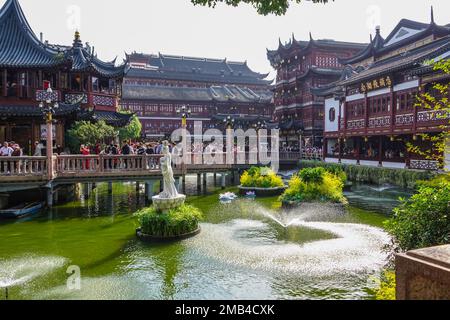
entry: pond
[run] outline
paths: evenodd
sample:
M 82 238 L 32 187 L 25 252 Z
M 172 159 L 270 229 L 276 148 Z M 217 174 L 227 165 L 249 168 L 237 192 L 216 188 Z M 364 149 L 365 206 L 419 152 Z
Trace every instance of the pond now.
M 143 244 L 135 238 L 136 221 L 132 214 L 144 205 L 143 192 L 137 197 L 135 184 L 114 184 L 112 195 L 108 194 L 107 185 L 99 183 L 88 197 L 82 195 L 74 202 L 58 206 L 35 217 L 18 221 L 0 222 L 0 288 L 9 287 L 9 299 L 372 299 L 377 280 L 389 254 L 384 247 L 392 240 L 382 228 L 386 215 L 350 207 L 347 211 L 331 205 L 309 206 L 288 211 L 282 210 L 276 198 L 258 199 L 254 201 L 242 199 L 230 204 L 219 204 L 218 193 L 210 178 L 207 194 L 189 196 L 189 202 L 199 207 L 205 213 L 201 234 L 194 238 L 171 244 Z M 81 272 L 81 286 L 79 290 L 67 286 L 69 275 L 67 271 L 69 266 L 78 266 Z M 195 178 L 188 182 L 189 194 L 194 194 Z

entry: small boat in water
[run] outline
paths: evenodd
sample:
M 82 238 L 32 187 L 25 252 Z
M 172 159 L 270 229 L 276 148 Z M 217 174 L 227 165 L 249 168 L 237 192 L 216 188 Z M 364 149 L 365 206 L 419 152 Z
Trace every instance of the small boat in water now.
M 27 203 L 16 206 L 8 209 L 0 210 L 0 218 L 5 219 L 20 218 L 33 214 L 37 213 L 44 207 L 44 203 L 42 202 L 34 202 L 32 203 Z
M 219 198 L 221 202 L 230 202 L 238 198 L 238 196 L 236 194 L 229 192 L 226 193 L 222 194 L 221 193 Z

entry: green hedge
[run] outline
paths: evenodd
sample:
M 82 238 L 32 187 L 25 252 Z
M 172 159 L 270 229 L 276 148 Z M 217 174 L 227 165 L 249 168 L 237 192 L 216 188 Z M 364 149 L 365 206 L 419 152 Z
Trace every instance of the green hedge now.
M 346 174 L 349 181 L 367 183 L 380 185 L 389 184 L 405 188 L 414 189 L 417 187 L 419 181 L 429 180 L 436 176 L 436 173 L 428 171 L 424 171 L 401 169 L 396 169 L 354 165 L 327 163 L 319 161 L 314 161 L 304 160 L 299 163 L 301 169 L 306 168 L 322 167 L 328 169 L 330 168 L 334 170 L 338 167 L 342 168 Z

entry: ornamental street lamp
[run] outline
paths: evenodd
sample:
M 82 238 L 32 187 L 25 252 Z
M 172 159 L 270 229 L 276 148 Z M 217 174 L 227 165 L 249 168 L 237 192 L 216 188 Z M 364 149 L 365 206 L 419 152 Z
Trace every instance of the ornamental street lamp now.
M 258 122 L 253 125 L 253 126 L 258 133 L 261 129 L 265 129 L 267 126 L 265 122 L 258 121 Z
M 53 117 L 59 107 L 58 101 L 54 97 L 53 91 L 50 86 L 42 97 L 42 99 L 39 104 L 39 108 L 40 108 L 44 116 L 46 123 L 46 142 L 47 164 L 47 169 L 48 179 L 52 180 L 54 176 L 53 167 Z
M 223 121 L 224 124 L 227 129 L 233 129 L 235 123 L 235 119 L 230 116 L 227 116 Z
M 179 116 L 181 116 L 182 120 L 182 128 L 186 128 L 187 126 L 187 118 L 189 118 L 192 112 L 190 108 L 187 108 L 184 104 L 181 108 L 176 111 Z

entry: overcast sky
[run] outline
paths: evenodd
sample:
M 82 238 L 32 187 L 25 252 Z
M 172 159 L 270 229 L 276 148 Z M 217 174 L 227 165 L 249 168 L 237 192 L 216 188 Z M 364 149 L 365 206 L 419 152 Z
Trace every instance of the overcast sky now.
M 124 52 L 132 52 L 159 53 L 216 58 L 226 58 L 237 61 L 247 61 L 251 68 L 259 72 L 271 72 L 272 69 L 266 58 L 266 48 L 275 49 L 278 45 L 278 37 L 285 43 L 294 32 L 297 40 L 308 40 L 310 30 L 315 39 L 330 39 L 359 42 L 368 42 L 370 33 L 374 33 L 375 25 L 381 25 L 382 33 L 385 38 L 402 17 L 423 22 L 430 22 L 430 6 L 434 5 L 436 22 L 440 24 L 450 24 L 450 0 L 339 0 L 325 5 L 306 2 L 299 4 L 292 4 L 286 16 L 259 16 L 251 6 L 243 5 L 236 8 L 220 5 L 214 9 L 192 5 L 189 0 L 19 0 L 31 26 L 37 35 L 43 31 L 45 39 L 58 44 L 70 44 L 73 38 L 74 29 L 79 28 L 83 42 L 88 42 L 94 46 L 100 58 L 111 61 L 115 56 L 124 57 Z

